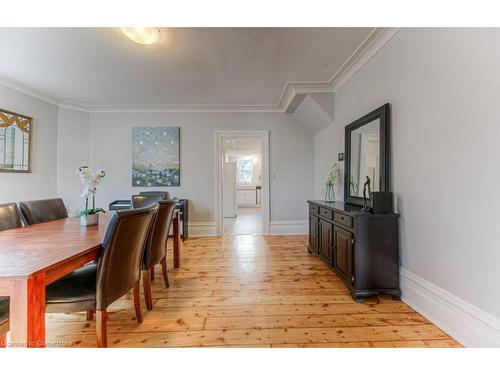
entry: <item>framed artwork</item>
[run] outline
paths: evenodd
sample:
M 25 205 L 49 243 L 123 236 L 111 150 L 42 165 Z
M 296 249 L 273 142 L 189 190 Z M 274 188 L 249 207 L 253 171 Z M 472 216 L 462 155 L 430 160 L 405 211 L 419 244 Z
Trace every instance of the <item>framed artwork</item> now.
M 30 173 L 32 170 L 32 155 L 33 131 L 32 118 L 27 116 L 1 109 L 0 110 L 0 172 L 23 173 Z
M 179 144 L 180 136 L 180 127 L 134 127 L 132 130 L 132 186 L 137 187 L 159 187 L 180 186 L 180 148 Z

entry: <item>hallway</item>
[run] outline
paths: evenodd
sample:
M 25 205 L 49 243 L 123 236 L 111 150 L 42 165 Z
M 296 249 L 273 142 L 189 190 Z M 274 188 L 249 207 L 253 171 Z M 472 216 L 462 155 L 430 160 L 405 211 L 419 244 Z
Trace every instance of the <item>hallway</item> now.
M 238 210 L 238 215 L 234 218 L 224 218 L 224 235 L 249 234 L 262 234 L 262 223 L 263 219 L 262 214 L 262 207 L 239 207 Z

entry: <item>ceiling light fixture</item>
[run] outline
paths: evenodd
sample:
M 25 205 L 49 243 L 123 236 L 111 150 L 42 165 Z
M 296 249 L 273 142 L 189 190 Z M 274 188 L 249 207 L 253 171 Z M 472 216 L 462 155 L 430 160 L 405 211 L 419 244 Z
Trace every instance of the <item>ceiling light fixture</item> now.
M 125 28 L 121 28 L 122 32 L 129 38 L 133 41 L 140 44 L 146 45 L 150 45 L 156 43 L 160 39 L 161 31 L 159 28 L 145 28 L 127 27 Z

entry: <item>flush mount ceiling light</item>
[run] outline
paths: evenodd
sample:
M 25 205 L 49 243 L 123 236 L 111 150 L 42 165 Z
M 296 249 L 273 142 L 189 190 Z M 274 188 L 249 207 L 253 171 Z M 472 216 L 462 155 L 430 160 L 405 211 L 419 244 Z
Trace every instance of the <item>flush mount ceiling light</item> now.
M 121 28 L 122 32 L 129 38 L 133 41 L 140 44 L 146 45 L 150 45 L 156 43 L 160 38 L 161 32 L 162 31 L 158 28 L 125 27 L 127 28 Z

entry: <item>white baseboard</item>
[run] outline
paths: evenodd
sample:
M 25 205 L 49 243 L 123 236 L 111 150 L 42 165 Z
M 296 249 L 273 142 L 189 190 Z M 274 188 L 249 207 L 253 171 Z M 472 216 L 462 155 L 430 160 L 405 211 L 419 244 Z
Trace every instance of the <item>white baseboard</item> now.
M 270 224 L 270 235 L 281 235 L 304 234 L 308 233 L 308 221 L 295 221 L 272 221 Z M 216 236 L 216 226 L 215 222 L 189 222 L 189 236 L 193 237 L 208 236 Z
M 189 227 L 189 236 L 193 237 L 208 236 L 215 236 L 216 234 L 216 226 L 215 222 L 189 222 L 188 229 Z
M 270 221 L 270 235 L 282 235 L 303 234 L 308 234 L 308 220 L 288 220 L 286 221 Z
M 467 347 L 500 347 L 500 319 L 493 316 L 441 288 L 406 269 L 402 268 L 400 270 L 402 297 L 403 301 L 434 323 L 440 328 L 462 344 Z M 491 298 L 496 298 L 492 294 Z

